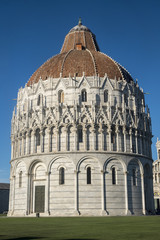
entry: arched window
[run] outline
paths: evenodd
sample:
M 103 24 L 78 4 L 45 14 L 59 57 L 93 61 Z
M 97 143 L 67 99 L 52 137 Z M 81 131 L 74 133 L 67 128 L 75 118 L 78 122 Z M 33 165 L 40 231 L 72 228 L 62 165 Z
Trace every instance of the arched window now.
M 87 102 L 87 93 L 85 89 L 83 89 L 81 93 L 82 102 Z
M 116 170 L 114 166 L 112 169 L 112 184 L 115 185 L 116 185 Z
M 65 183 L 65 170 L 62 166 L 59 170 L 59 184 L 61 185 Z
M 158 157 L 160 160 L 160 150 L 158 150 Z
M 78 140 L 79 144 L 81 142 L 83 142 L 83 133 L 82 126 L 79 126 L 78 129 Z
M 19 188 L 23 187 L 22 186 L 22 170 L 19 174 Z
M 36 146 L 40 146 L 40 129 L 37 129 L 36 132 Z
M 91 184 L 91 167 L 88 167 L 87 170 L 87 184 Z
M 60 103 L 64 103 L 64 94 L 63 90 L 60 90 L 58 93 L 58 102 Z
M 42 102 L 43 95 L 41 94 L 39 94 L 37 100 L 37 106 L 40 106 Z
M 133 186 L 136 186 L 136 170 L 134 169 L 132 169 L 132 173 L 133 181 Z
M 104 102 L 108 102 L 108 90 L 105 90 L 104 93 Z

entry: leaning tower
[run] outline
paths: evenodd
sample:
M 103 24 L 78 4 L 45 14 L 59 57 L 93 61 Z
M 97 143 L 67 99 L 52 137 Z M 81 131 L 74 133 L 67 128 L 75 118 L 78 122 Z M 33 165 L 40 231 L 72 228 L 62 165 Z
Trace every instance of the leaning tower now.
M 18 89 L 17 104 L 13 112 L 11 127 L 11 142 L 12 146 L 11 161 L 9 216 L 34 216 L 39 213 L 43 216 L 97 215 L 117 215 L 146 214 L 154 210 L 153 193 L 152 166 L 151 140 L 152 136 L 150 112 L 145 102 L 143 91 L 133 79 L 126 69 L 110 57 L 100 51 L 95 35 L 79 21 L 78 25 L 72 28 L 66 36 L 60 54 L 52 57 L 36 70 L 23 88 Z

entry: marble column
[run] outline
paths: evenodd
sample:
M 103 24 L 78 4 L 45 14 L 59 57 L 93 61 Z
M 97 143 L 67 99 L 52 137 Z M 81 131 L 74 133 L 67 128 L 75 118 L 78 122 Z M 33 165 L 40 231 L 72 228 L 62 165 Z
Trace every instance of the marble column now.
M 132 140 L 132 128 L 129 129 L 130 143 L 130 150 L 131 154 L 133 152 L 132 143 L 133 145 Z
M 92 150 L 95 151 L 96 149 L 96 139 L 95 138 L 96 130 L 94 126 L 91 127 L 92 135 Z
M 119 127 L 120 126 L 116 125 L 116 131 L 115 129 L 116 135 L 116 146 L 117 144 L 116 148 L 117 147 L 116 149 L 118 153 L 119 151 Z
M 78 138 L 77 134 L 77 130 L 76 126 L 73 127 L 74 137 L 74 150 L 77 151 L 77 142 Z
M 55 130 L 56 142 L 56 151 L 57 151 L 61 150 L 58 148 L 60 147 L 59 144 L 59 131 L 58 126 Z
M 51 129 L 49 128 L 47 129 L 48 139 L 48 152 L 51 152 Z
M 125 201 L 126 211 L 126 215 L 130 215 L 128 207 L 128 187 L 127 183 L 128 173 L 127 171 L 124 172 L 125 184 Z
M 15 174 L 12 178 L 13 183 L 12 188 L 12 215 L 14 213 L 15 203 L 15 185 L 16 179 Z
M 100 149 L 102 151 L 104 151 L 104 129 L 103 131 L 102 126 L 99 131 L 101 135 Z
M 78 177 L 79 171 L 76 170 L 74 171 L 75 175 L 75 209 L 74 214 L 76 215 L 80 215 L 79 208 L 79 192 Z
M 142 196 L 142 211 L 145 216 L 146 211 L 145 208 L 145 195 L 144 182 L 144 175 L 145 174 L 141 173 L 141 184 L 142 188 L 141 186 Z
M 36 153 L 36 135 L 34 134 L 37 134 L 33 131 L 32 130 L 31 139 L 31 153 Z M 33 147 L 33 148 L 32 149 L 32 147 Z
M 139 130 L 135 129 L 135 136 L 136 150 L 136 154 L 138 154 L 138 136 L 137 138 L 138 131 Z
M 105 173 L 102 169 L 101 171 L 101 187 L 102 185 L 101 190 L 101 199 L 102 207 L 102 211 L 101 215 L 104 216 L 108 214 L 108 213 L 106 209 L 106 204 L 105 189 Z
M 11 159 L 15 158 L 14 157 L 14 148 L 15 150 L 14 143 L 14 138 L 15 137 L 11 136 Z
M 50 172 L 46 172 L 46 195 L 45 202 L 46 200 L 45 205 L 45 211 L 49 216 L 50 214 L 50 176 L 51 172 L 49 171 Z
M 23 157 L 24 153 L 24 138 L 25 136 L 23 132 L 22 134 L 21 147 L 21 154 Z
M 26 155 L 29 154 L 30 154 L 30 141 L 31 139 L 30 138 L 30 134 L 31 133 L 27 132 L 26 137 Z
M 45 145 L 44 147 L 45 143 L 45 131 L 41 130 L 40 133 L 40 144 L 41 152 L 44 152 L 45 150 Z
M 142 135 L 140 134 L 139 138 L 140 136 L 140 154 L 143 154 L 143 147 L 142 147 L 143 145 L 142 140 L 143 142 L 142 138 Z
M 21 156 L 21 141 L 22 139 L 20 135 L 18 137 L 18 156 Z
M 87 151 L 87 131 L 86 127 L 83 127 L 83 140 L 84 146 L 83 147 L 84 151 Z
M 112 133 L 111 125 L 109 125 L 107 130 L 108 134 L 108 140 L 109 146 L 108 144 L 109 150 L 110 152 L 111 150 L 111 131 Z
M 30 212 L 30 190 L 31 192 L 30 188 L 31 184 L 30 182 L 31 178 L 30 180 L 30 174 L 28 174 L 30 173 L 26 174 L 27 189 L 26 206 L 26 214 L 27 216 Z
M 127 133 L 125 125 L 123 128 L 124 142 L 124 152 L 128 151 L 127 150 L 127 146 L 126 143 L 127 145 L 126 139 L 126 135 Z
M 64 128 L 65 138 L 65 149 L 63 150 L 68 151 L 68 128 L 66 127 Z

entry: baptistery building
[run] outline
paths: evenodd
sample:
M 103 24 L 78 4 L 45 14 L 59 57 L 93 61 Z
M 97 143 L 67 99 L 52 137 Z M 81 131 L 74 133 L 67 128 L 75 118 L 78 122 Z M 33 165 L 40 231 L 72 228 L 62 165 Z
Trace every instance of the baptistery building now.
M 147 214 L 154 211 L 152 164 L 151 141 L 152 137 L 151 120 L 149 110 L 145 102 L 143 90 L 139 88 L 137 81 L 134 81 L 128 71 L 110 57 L 100 51 L 95 35 L 79 21 L 78 25 L 72 28 L 66 36 L 60 53 L 48 60 L 34 72 L 24 87 L 19 89 L 17 99 L 17 105 L 13 112 L 11 127 L 11 151 L 10 198 L 8 216 L 34 216 L 38 213 L 42 216 L 62 216 L 95 215 L 99 216 L 118 215 Z

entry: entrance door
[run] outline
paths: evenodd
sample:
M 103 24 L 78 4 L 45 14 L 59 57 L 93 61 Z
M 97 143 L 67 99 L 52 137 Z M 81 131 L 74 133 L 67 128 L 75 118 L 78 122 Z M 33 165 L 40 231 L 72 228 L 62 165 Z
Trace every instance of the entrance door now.
M 35 186 L 35 212 L 38 213 L 42 213 L 44 212 L 45 198 L 45 186 Z

